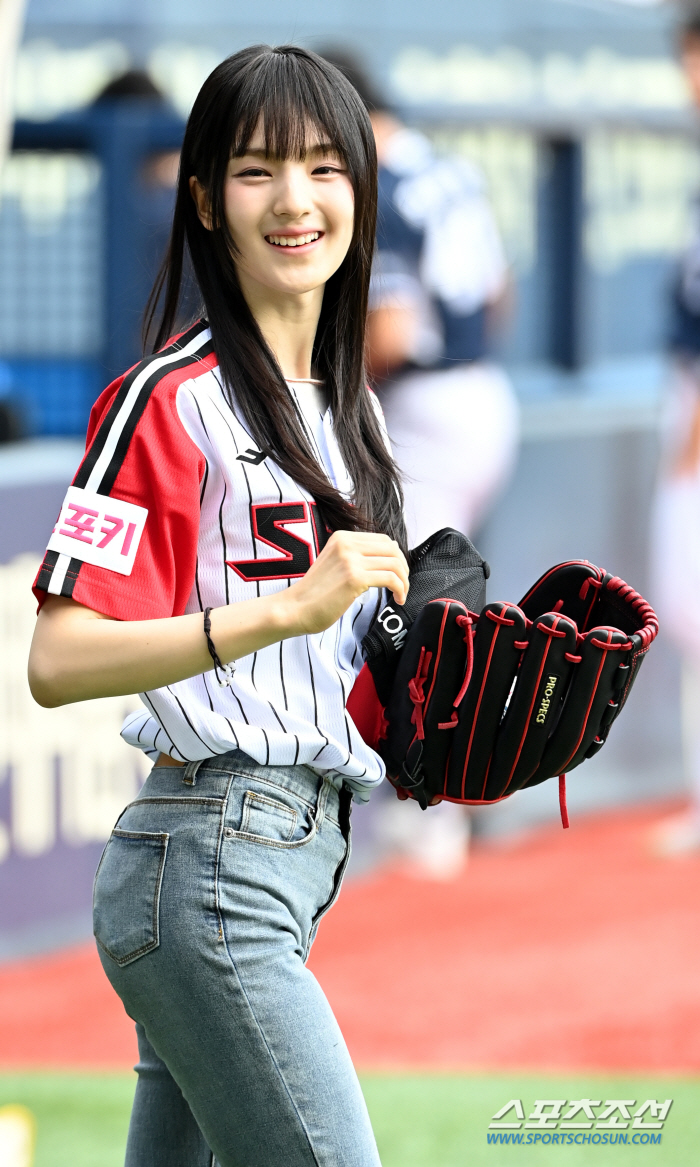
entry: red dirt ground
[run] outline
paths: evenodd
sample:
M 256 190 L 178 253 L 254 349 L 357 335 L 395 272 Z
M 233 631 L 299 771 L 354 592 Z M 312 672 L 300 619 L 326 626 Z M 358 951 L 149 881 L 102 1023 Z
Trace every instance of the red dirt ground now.
M 365 1068 L 572 1070 L 699 1072 L 700 1063 L 700 857 L 655 861 L 645 852 L 649 828 L 660 816 L 659 810 L 639 809 L 575 822 L 570 831 L 547 827 L 514 846 L 476 847 L 464 874 L 450 883 L 424 882 L 387 870 L 349 884 L 320 931 L 310 964 L 329 996 L 357 1064 Z M 0 1065 L 5 1068 L 56 1067 L 128 1068 L 136 1058 L 132 1026 L 105 979 L 91 945 L 0 967 Z

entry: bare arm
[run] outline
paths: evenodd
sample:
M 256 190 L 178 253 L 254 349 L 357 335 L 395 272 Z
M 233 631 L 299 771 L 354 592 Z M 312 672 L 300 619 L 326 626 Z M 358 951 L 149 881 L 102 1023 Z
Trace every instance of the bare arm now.
M 39 615 L 29 658 L 29 681 L 32 694 L 40 705 L 51 707 L 87 699 L 128 694 L 158 688 L 212 669 L 200 613 L 146 621 L 116 621 L 66 598 L 49 596 Z M 289 637 L 322 631 L 336 622 L 358 596 L 371 587 L 387 587 L 400 605 L 404 603 L 408 589 L 408 566 L 396 542 L 383 535 L 337 531 L 301 581 L 277 594 L 213 609 L 211 616 L 212 638 L 223 663 L 242 657 Z

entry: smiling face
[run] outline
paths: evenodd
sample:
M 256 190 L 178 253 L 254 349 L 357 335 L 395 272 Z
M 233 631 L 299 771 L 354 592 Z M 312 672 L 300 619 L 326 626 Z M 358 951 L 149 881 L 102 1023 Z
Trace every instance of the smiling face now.
M 342 263 L 351 244 L 354 222 L 354 192 L 344 161 L 311 130 L 308 136 L 305 157 L 278 159 L 266 155 L 263 131 L 258 127 L 243 156 L 230 158 L 224 188 L 224 210 L 227 224 L 236 248 L 234 259 L 242 287 L 257 296 L 264 290 L 277 294 L 298 295 L 322 288 Z M 205 193 L 196 181 L 193 189 L 202 222 L 208 227 Z

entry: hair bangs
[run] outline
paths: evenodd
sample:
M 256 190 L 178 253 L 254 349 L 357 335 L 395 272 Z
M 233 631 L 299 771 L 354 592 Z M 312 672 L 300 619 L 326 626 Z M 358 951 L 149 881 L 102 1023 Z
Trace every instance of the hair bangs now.
M 357 110 L 344 110 L 333 84 L 333 79 L 315 62 L 283 47 L 262 54 L 252 62 L 246 76 L 241 78 L 241 86 L 237 98 L 237 119 L 231 135 L 231 156 L 238 157 L 244 155 L 258 129 L 262 132 L 265 149 L 269 157 L 279 160 L 291 158 L 303 161 L 310 149 L 317 145 L 331 148 L 347 163 L 351 163 L 355 122 Z

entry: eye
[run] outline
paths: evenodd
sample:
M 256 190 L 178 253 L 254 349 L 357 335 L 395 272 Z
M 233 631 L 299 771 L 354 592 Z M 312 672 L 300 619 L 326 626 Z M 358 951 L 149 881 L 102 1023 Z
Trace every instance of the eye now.
M 270 176 L 268 171 L 260 167 L 251 166 L 235 174 L 234 177 L 268 177 Z
M 337 163 L 336 164 L 327 163 L 314 168 L 313 175 L 319 175 L 323 176 L 327 175 L 340 174 L 344 173 L 343 167 Z

